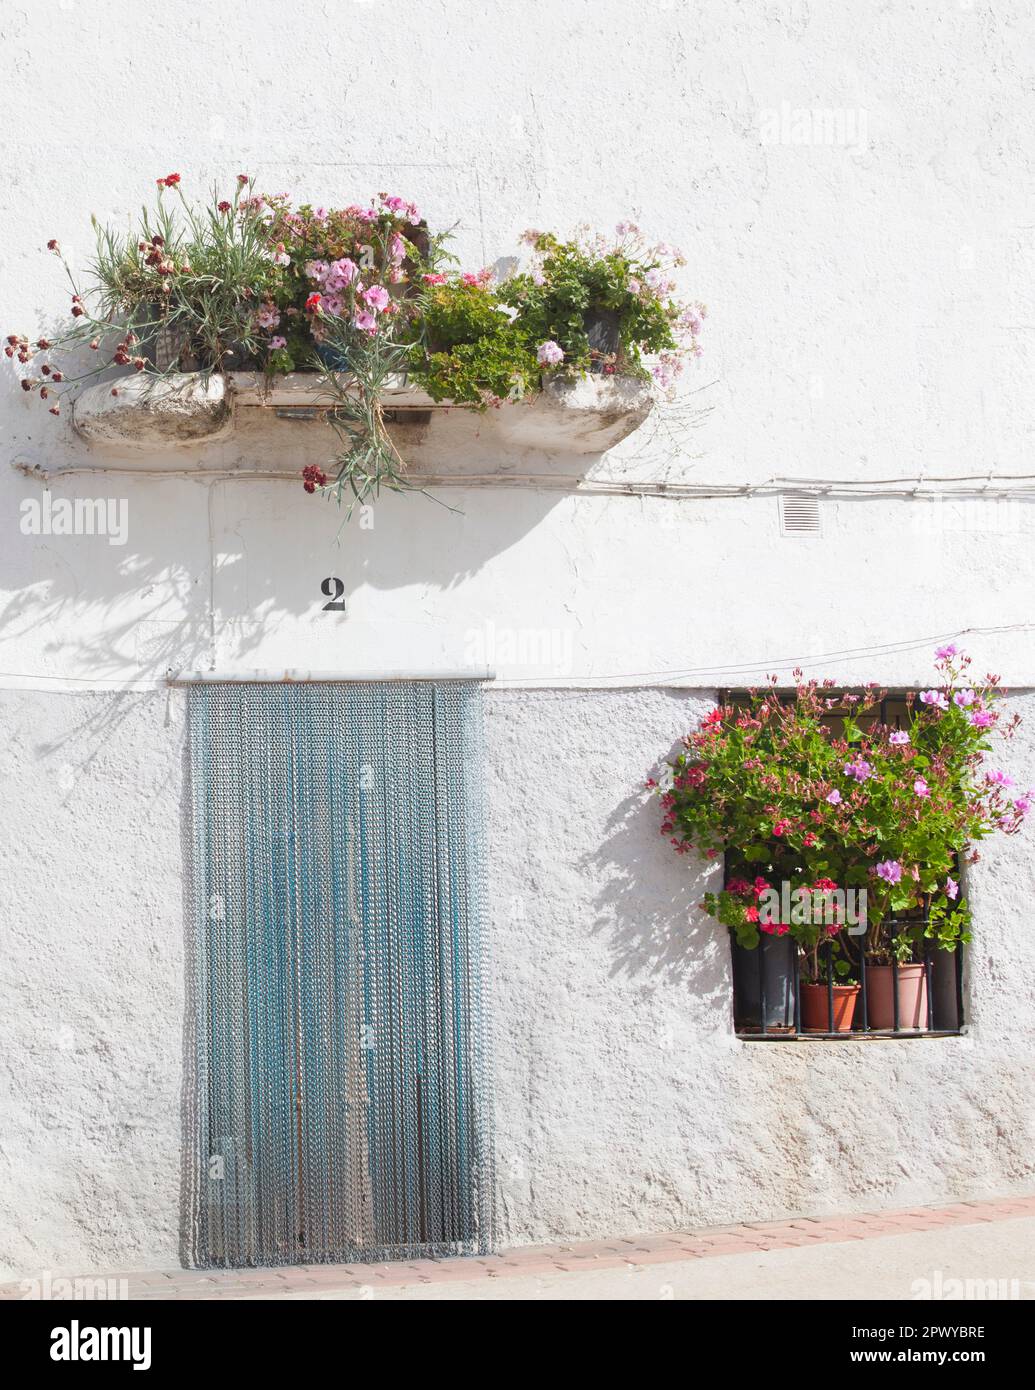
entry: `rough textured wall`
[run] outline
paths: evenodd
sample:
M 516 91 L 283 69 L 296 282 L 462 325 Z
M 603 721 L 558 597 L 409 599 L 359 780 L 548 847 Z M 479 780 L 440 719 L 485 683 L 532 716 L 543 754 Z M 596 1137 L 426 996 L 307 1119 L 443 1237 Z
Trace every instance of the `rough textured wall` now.
M 489 696 L 490 808 L 496 997 L 500 1191 L 505 1235 L 514 1242 L 671 1227 L 686 1222 L 723 1222 L 947 1200 L 1031 1188 L 1035 1106 L 1031 1056 L 1035 946 L 1024 906 L 1035 887 L 1030 841 L 1021 836 L 989 843 L 983 860 L 967 873 L 977 924 L 967 975 L 968 1033 L 961 1037 L 907 1041 L 747 1043 L 732 1036 L 730 955 L 721 929 L 695 908 L 706 882 L 701 861 L 677 857 L 658 833 L 659 814 L 642 789 L 643 777 L 711 705 L 697 695 L 657 692 L 496 694 Z M 1001 763 L 1024 776 L 1035 750 L 1035 697 L 1014 700 L 1027 719 Z
M 723 1221 L 969 1197 L 1031 1187 L 1035 1083 L 1030 1068 L 1035 950 L 1021 904 L 1035 892 L 1030 844 L 1020 837 L 993 845 L 969 878 L 978 923 L 966 985 L 970 1027 L 964 1038 L 869 1043 L 741 1043 L 732 1036 L 730 964 L 723 934 L 696 907 L 706 880 L 702 865 L 671 854 L 641 783 L 712 701 L 708 692 L 496 692 L 486 694 L 489 937 L 501 1239 L 513 1243 L 658 1229 L 689 1221 Z M 1 962 L 0 1275 L 171 1264 L 179 1259 L 183 986 L 181 871 L 183 694 L 57 695 L 7 692 L 0 704 L 0 771 L 9 821 L 0 840 L 5 948 Z M 1021 773 L 1035 754 L 1035 696 L 1015 697 L 1028 720 L 1002 764 Z
M 467 269 L 515 256 L 524 227 L 610 226 L 626 216 L 688 253 L 681 288 L 710 303 L 705 357 L 692 382 L 711 414 L 690 434 L 645 429 L 592 471 L 748 485 L 778 475 L 854 478 L 1029 472 L 1033 409 L 1033 192 L 1028 61 L 1035 19 L 1025 3 L 594 0 L 492 6 L 460 0 L 396 4 L 226 0 L 217 13 L 184 0 L 149 6 L 8 0 L 0 8 L 0 70 L 10 119 L 0 133 L 0 329 L 47 332 L 68 303 L 59 265 L 42 251 L 53 235 L 85 266 L 91 213 L 119 222 L 173 169 L 190 192 L 250 171 L 262 187 L 334 205 L 391 189 L 416 200 L 437 227 L 458 222 L 456 248 Z M 181 1006 L 177 697 L 72 694 L 94 685 L 155 687 L 169 668 L 246 667 L 388 672 L 492 665 L 500 676 L 568 686 L 681 671 L 689 687 L 750 683 L 797 656 L 817 675 L 904 683 L 929 679 L 929 637 L 978 627 L 966 644 L 1010 685 L 1033 687 L 1031 503 L 934 505 L 880 497 L 823 502 L 821 537 L 783 540 L 774 497 L 679 502 L 484 490 L 385 501 L 363 532 L 289 483 L 140 478 L 98 471 L 53 482 L 52 497 L 124 499 L 128 539 L 23 535 L 19 507 L 44 493 L 11 464 L 86 467 L 102 461 L 0 373 L 0 678 L 4 743 L 0 963 L 4 986 L 3 1261 L 13 1269 L 168 1261 L 176 1256 Z M 637 799 L 644 770 L 685 728 L 697 695 L 496 692 L 491 695 L 493 893 L 498 943 L 499 1104 L 505 1227 L 513 1240 L 1005 1189 L 1025 1181 L 1031 1144 L 1032 949 L 1022 910 L 1033 890 L 1029 841 L 998 845 L 973 877 L 979 936 L 971 973 L 973 1033 L 947 1042 L 749 1047 L 730 1037 L 728 955 L 696 912 L 687 863 L 667 854 Z M 327 432 L 257 417 L 204 457 L 227 468 L 326 461 Z M 334 573 L 345 583 L 347 613 L 324 614 L 320 581 Z M 1030 739 L 1011 754 L 1025 784 L 1033 780 Z
M 0 1133 L 0 1267 L 10 1274 L 35 1275 L 45 1269 L 137 1267 L 178 1261 L 180 1117 L 184 1014 L 180 820 L 183 721 L 176 697 L 83 695 L 5 691 L 0 698 L 0 769 L 4 814 L 0 835 L 0 994 Z
M 779 475 L 849 478 L 1029 472 L 1034 391 L 1031 266 L 1035 222 L 1026 55 L 1035 39 L 1035 16 L 1023 0 L 992 4 L 694 0 L 532 0 L 519 6 L 404 0 L 387 16 L 378 4 L 227 0 L 214 24 L 188 0 L 152 5 L 5 2 L 0 17 L 7 106 L 33 116 L 0 131 L 3 329 L 49 330 L 68 303 L 60 265 L 42 249 L 55 235 L 83 268 L 90 252 L 89 213 L 119 223 L 135 212 L 159 175 L 178 170 L 192 196 L 248 170 L 262 187 L 333 205 L 391 188 L 415 199 L 436 227 L 457 225 L 456 250 L 468 269 L 518 256 L 523 228 L 611 227 L 626 216 L 687 253 L 680 287 L 710 304 L 704 357 L 690 380 L 710 414 L 694 431 L 643 429 L 619 450 L 625 474 L 743 485 Z M 825 502 L 822 539 L 782 540 L 774 497 L 681 503 L 508 491 L 443 495 L 456 512 L 414 497 L 378 507 L 373 530 L 339 532 L 339 516 L 291 483 L 162 481 L 84 474 L 53 483 L 54 496 L 126 498 L 130 530 L 125 548 L 87 537 L 24 537 L 14 523 L 20 502 L 41 497 L 41 487 L 6 464 L 85 465 L 99 458 L 0 374 L 1 589 L 0 671 L 130 680 L 197 663 L 378 669 L 454 667 L 487 626 L 558 633 L 571 659 L 538 666 L 497 658 L 499 674 L 578 677 L 709 667 L 687 683 L 701 686 L 748 664 L 757 678 L 777 659 L 919 639 L 966 626 L 1014 629 L 972 640 L 981 662 L 1035 685 L 1032 645 L 1015 627 L 1030 622 L 1032 505 L 938 510 L 895 499 Z M 204 454 L 227 467 L 327 461 L 330 431 L 261 419 Z M 320 582 L 335 573 L 346 583 L 347 616 L 321 614 Z M 904 681 L 926 675 L 926 641 L 886 673 Z M 845 657 L 837 674 L 866 678 L 865 661 Z

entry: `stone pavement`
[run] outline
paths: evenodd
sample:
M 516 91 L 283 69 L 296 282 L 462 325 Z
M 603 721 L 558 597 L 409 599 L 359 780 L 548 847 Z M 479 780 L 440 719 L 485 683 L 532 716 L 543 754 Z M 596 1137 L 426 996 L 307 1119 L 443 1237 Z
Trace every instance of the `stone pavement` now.
M 362 1264 L 320 1265 L 228 1270 L 90 1271 L 82 1279 L 125 1281 L 116 1295 L 137 1299 L 187 1300 L 351 1297 L 355 1298 L 406 1297 L 408 1286 L 416 1297 L 434 1294 L 433 1285 L 463 1284 L 469 1287 L 512 1279 L 547 1278 L 552 1297 L 564 1298 L 562 1275 L 681 1266 L 734 1255 L 749 1255 L 889 1237 L 1035 1219 L 1035 1195 L 839 1216 L 687 1229 L 657 1234 L 512 1249 L 493 1256 Z M 23 1281 L 0 1285 L 0 1299 L 25 1299 L 28 1295 Z M 505 1289 L 485 1287 L 484 1297 L 507 1298 Z M 1017 1272 L 1012 1270 L 974 1270 L 1003 1277 Z M 728 1274 L 731 1262 L 723 1260 L 723 1272 Z M 944 1262 L 944 1249 L 933 1257 Z M 526 1296 L 516 1288 L 513 1297 Z

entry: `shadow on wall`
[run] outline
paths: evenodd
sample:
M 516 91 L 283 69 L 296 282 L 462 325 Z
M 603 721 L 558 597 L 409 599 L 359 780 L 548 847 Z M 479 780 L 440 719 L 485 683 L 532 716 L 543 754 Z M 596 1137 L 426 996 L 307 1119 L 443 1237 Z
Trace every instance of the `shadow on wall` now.
M 613 954 L 612 976 L 656 977 L 685 986 L 696 1013 L 703 1010 L 713 1013 L 716 1028 L 727 1031 L 730 1025 L 731 973 L 729 951 L 723 930 L 697 906 L 706 890 L 716 887 L 716 868 L 693 856 L 676 856 L 667 838 L 659 834 L 661 815 L 657 799 L 639 792 L 618 803 L 608 816 L 602 844 L 583 858 L 582 865 L 602 885 L 593 899 L 597 914 L 593 934 L 605 936 Z
M 288 480 L 136 477 L 114 471 L 72 474 L 45 482 L 10 465 L 63 467 L 90 461 L 83 446 L 62 451 L 68 427 L 11 400 L 7 408 L 20 419 L 11 451 L 0 467 L 0 506 L 6 539 L 0 550 L 0 671 L 7 675 L 122 680 L 163 677 L 167 672 L 232 664 L 243 667 L 270 637 L 298 652 L 320 652 L 286 664 L 333 668 L 349 649 L 349 619 L 327 623 L 324 579 L 339 578 L 346 607 L 361 588 L 404 592 L 402 617 L 413 626 L 434 626 L 434 616 L 421 606 L 421 593 L 449 592 L 535 528 L 561 500 L 561 494 L 487 489 L 443 490 L 437 501 L 420 495 L 383 497 L 365 518 L 346 522 L 344 511 Z M 248 436 L 219 448 L 219 466 L 245 469 Z M 327 461 L 310 439 L 296 449 L 299 474 L 306 461 Z M 184 469 L 197 463 L 201 450 L 192 449 L 177 459 Z M 300 427 L 287 425 L 281 449 L 289 451 Z M 75 534 L 64 530 L 77 503 Z M 401 615 L 385 613 L 390 633 Z M 0 393 L 11 394 L 9 379 Z

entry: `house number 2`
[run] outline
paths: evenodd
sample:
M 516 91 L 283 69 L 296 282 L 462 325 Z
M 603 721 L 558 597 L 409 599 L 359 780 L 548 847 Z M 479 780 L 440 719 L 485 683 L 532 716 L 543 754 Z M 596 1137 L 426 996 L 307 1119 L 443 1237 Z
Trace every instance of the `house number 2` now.
M 345 585 L 340 578 L 333 576 L 324 579 L 321 585 L 321 592 L 331 600 L 323 605 L 323 611 L 340 612 L 344 613 L 346 609 L 346 603 L 343 597 L 345 590 Z

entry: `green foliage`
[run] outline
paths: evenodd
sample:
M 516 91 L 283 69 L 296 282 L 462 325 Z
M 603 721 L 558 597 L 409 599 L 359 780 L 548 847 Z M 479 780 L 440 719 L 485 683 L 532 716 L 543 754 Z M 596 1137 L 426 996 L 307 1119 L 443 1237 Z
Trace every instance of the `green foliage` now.
M 414 346 L 410 370 L 411 379 L 435 400 L 475 405 L 480 408 L 536 389 L 540 371 L 527 329 L 513 322 L 497 295 L 482 280 L 455 278 L 429 288 L 421 298 L 415 321 Z
M 98 243 L 89 288 L 80 291 L 67 264 L 72 291 L 72 325 L 55 341 L 8 334 L 7 355 L 26 365 L 45 352 L 38 376 L 23 375 L 22 388 L 50 401 L 60 389 L 114 367 L 154 371 L 161 356 L 170 370 L 222 371 L 245 367 L 276 373 L 318 371 L 336 408 L 329 415 L 343 443 L 330 491 L 356 502 L 410 486 L 378 401 L 390 378 L 405 373 L 435 400 L 481 409 L 532 393 L 563 355 L 563 371 L 645 372 L 643 354 L 657 355 L 654 378 L 666 387 L 682 364 L 681 355 L 695 354 L 703 307 L 679 305 L 668 272 L 683 259 L 669 247 L 646 247 L 636 229 L 626 224 L 613 245 L 563 242 L 548 233 L 531 236 L 538 264 L 493 289 L 491 272 L 445 275 L 447 234 L 432 238 L 413 205 L 381 193 L 368 205 L 327 210 L 255 193 L 252 180 L 239 174 L 233 196 L 194 205 L 183 196 L 178 173 L 159 178 L 157 199 L 126 232 L 94 223 Z M 604 361 L 589 347 L 584 316 L 597 310 L 615 314 L 619 326 L 620 350 Z M 322 469 L 310 465 L 303 478 L 308 492 L 328 486 Z
M 908 696 L 908 725 L 900 731 L 878 724 L 881 691 L 833 695 L 831 684 L 799 683 L 791 700 L 772 690 L 753 693 L 748 707 L 718 707 L 670 764 L 671 783 L 658 789 L 664 808 L 663 831 L 681 854 L 693 849 L 713 858 L 725 853 L 731 874 L 724 892 L 705 895 L 704 908 L 736 933 L 742 945 L 758 930 L 757 899 L 767 889 L 786 882 L 794 890 L 867 889 L 868 949 L 874 959 L 912 959 L 924 938 L 949 951 L 969 937 L 970 911 L 953 878 L 956 860 L 993 831 L 1018 832 L 1031 796 L 1007 797 L 1002 774 L 986 775 L 982 762 L 1000 718 L 996 677 L 972 689 L 966 679 L 969 660 L 951 650 L 937 659 L 943 683 L 920 700 Z M 791 917 L 787 926 L 818 973 L 819 947 L 841 930 Z
M 620 347 L 616 367 L 624 373 L 643 373 L 642 355 L 674 351 L 679 347 L 675 329 L 680 307 L 663 294 L 652 291 L 646 278 L 661 266 L 659 261 L 645 263 L 616 248 L 600 254 L 573 241 L 562 242 L 550 234 L 538 234 L 532 244 L 541 259 L 536 271 L 515 275 L 500 286 L 500 299 L 517 311 L 520 324 L 534 343 L 555 342 L 565 351 L 565 370 L 587 371 L 594 361 L 585 327 L 586 315 L 594 310 L 617 314 Z
M 174 208 L 160 189 L 157 209 L 142 209 L 139 227 L 120 235 L 94 221 L 98 249 L 92 268 L 103 324 L 91 319 L 79 332 L 120 323 L 131 327 L 140 340 L 159 327 L 181 342 L 182 363 L 212 370 L 234 365 L 234 358 L 260 351 L 261 337 L 256 324 L 256 309 L 278 292 L 284 274 L 271 257 L 267 220 L 262 215 L 262 200 L 253 198 L 249 185 L 241 184 L 221 212 L 214 201 L 200 209 L 187 202 L 176 183 Z

